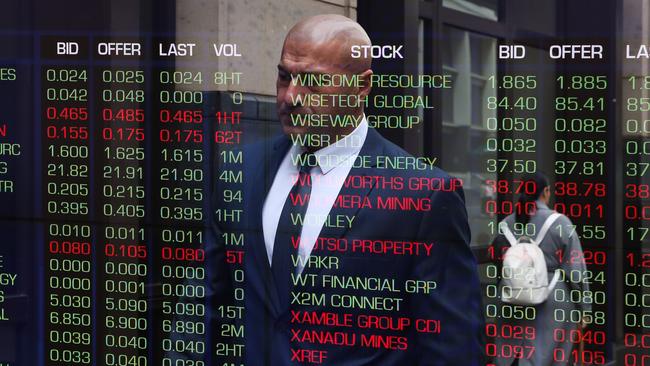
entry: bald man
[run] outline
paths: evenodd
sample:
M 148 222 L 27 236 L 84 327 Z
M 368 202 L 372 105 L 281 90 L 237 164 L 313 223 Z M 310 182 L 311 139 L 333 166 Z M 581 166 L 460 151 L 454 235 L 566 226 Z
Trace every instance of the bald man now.
M 243 166 L 220 169 L 243 169 L 242 202 L 216 202 L 217 210 L 242 210 L 241 220 L 214 221 L 218 239 L 222 233 L 244 233 L 244 276 L 223 276 L 213 281 L 215 298 L 233 298 L 233 287 L 244 289 L 241 323 L 244 330 L 243 347 L 236 357 L 217 347 L 218 362 L 244 360 L 246 365 L 479 365 L 481 357 L 482 306 L 476 262 L 469 248 L 470 234 L 461 184 L 436 167 L 415 164 L 411 155 L 385 139 L 368 126 L 364 113 L 371 87 L 371 60 L 352 53 L 353 46 L 371 46 L 369 37 L 358 23 L 339 15 L 319 15 L 302 20 L 287 33 L 277 68 L 277 107 L 283 135 L 244 148 Z M 236 185 L 220 182 L 217 190 L 236 189 Z M 413 162 L 405 169 L 389 168 L 389 163 L 399 164 Z M 228 246 L 223 243 L 211 252 L 220 253 Z M 219 322 L 233 322 L 222 314 Z M 215 260 L 225 259 L 221 253 Z
M 285 134 L 294 135 L 292 141 L 296 140 L 298 135 L 311 135 L 319 136 L 311 145 L 308 140 L 306 150 L 316 150 L 321 146 L 320 140 L 336 141 L 342 136 L 346 136 L 353 132 L 356 126 L 333 126 L 329 124 L 314 126 L 307 125 L 302 126 L 291 118 L 291 114 L 307 115 L 348 116 L 363 117 L 363 100 L 370 92 L 371 58 L 352 58 L 351 53 L 352 46 L 371 46 L 370 39 L 361 26 L 350 19 L 339 15 L 320 15 L 305 19 L 294 26 L 286 36 L 278 68 L 278 76 L 276 85 L 278 114 Z M 336 85 L 326 86 L 319 85 L 303 86 L 292 78 L 299 75 L 339 75 L 353 81 L 351 86 L 340 86 Z M 354 96 L 353 103 L 339 103 L 335 101 L 321 105 L 302 106 L 296 97 L 303 97 L 314 94 L 328 96 L 326 100 L 331 99 L 329 95 Z

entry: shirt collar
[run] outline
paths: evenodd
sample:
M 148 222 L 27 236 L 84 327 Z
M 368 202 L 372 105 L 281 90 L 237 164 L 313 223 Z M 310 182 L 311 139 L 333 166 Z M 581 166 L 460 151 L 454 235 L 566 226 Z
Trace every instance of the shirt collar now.
M 316 160 L 323 175 L 327 174 L 335 168 L 344 164 L 353 156 L 358 154 L 365 140 L 368 130 L 368 126 L 366 118 L 364 113 L 362 120 L 352 132 L 343 138 L 315 152 Z M 304 150 L 295 144 L 292 148 L 292 154 L 296 157 Z

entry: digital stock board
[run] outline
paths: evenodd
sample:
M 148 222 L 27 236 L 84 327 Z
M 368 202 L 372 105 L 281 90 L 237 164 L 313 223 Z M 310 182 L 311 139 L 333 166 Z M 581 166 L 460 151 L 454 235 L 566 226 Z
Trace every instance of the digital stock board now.
M 31 1 L 3 4 L 0 16 L 0 365 L 206 366 L 275 365 L 650 365 L 650 103 L 650 3 L 646 0 L 588 1 L 442 0 L 96 1 Z

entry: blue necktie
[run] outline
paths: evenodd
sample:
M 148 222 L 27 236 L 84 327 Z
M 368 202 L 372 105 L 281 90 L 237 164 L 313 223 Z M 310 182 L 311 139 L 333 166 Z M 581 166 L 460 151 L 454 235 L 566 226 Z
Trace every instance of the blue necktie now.
M 293 288 L 291 274 L 295 272 L 295 267 L 292 260 L 292 255 L 298 257 L 299 236 L 300 237 L 303 225 L 298 221 L 294 224 L 294 220 L 300 215 L 304 221 L 308 205 L 308 201 L 311 193 L 311 181 L 310 172 L 312 168 L 311 162 L 316 157 L 310 153 L 303 153 L 300 160 L 303 163 L 299 168 L 298 178 L 294 184 L 286 200 L 282 210 L 275 237 L 274 242 L 272 261 L 271 269 L 278 293 L 281 306 L 288 306 L 290 292 Z M 292 198 L 295 200 L 300 196 L 303 200 L 294 205 Z M 293 241 L 297 244 L 295 247 Z

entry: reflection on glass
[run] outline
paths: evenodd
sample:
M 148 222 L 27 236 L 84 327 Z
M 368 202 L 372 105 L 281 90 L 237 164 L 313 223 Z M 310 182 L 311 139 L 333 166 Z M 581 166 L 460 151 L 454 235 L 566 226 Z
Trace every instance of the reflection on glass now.
M 452 9 L 490 20 L 498 21 L 498 0 L 443 0 L 443 6 Z
M 442 48 L 443 69 L 445 74 L 452 75 L 453 88 L 444 90 L 442 98 L 443 142 L 442 166 L 453 175 L 463 180 L 472 235 L 473 245 L 481 245 L 486 243 L 490 236 L 487 223 L 494 218 L 485 213 L 484 202 L 491 197 L 491 192 L 486 189 L 486 181 L 496 179 L 496 174 L 485 172 L 484 164 L 487 159 L 495 157 L 495 153 L 485 151 L 485 140 L 496 135 L 486 127 L 487 119 L 496 116 L 495 110 L 486 109 L 486 98 L 496 95 L 496 91 L 488 85 L 489 77 L 496 74 L 496 39 L 449 27 L 445 27 Z

